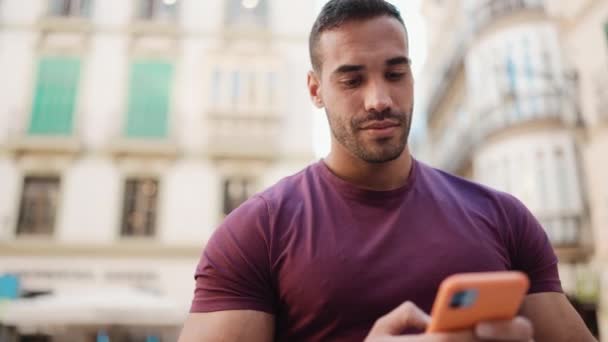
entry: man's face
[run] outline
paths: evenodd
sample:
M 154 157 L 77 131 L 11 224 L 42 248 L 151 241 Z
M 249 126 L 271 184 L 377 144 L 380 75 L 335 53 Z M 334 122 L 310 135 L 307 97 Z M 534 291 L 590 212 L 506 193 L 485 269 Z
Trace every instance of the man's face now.
M 413 104 L 413 82 L 408 54 L 408 47 L 405 29 L 398 20 L 387 16 L 382 16 L 367 20 L 346 22 L 337 28 L 323 32 L 320 37 L 318 48 L 321 63 L 318 71 L 309 75 L 309 88 L 315 104 L 325 108 L 329 123 L 334 139 L 351 154 L 369 163 L 381 163 L 393 160 L 400 156 L 406 145 L 410 128 Z

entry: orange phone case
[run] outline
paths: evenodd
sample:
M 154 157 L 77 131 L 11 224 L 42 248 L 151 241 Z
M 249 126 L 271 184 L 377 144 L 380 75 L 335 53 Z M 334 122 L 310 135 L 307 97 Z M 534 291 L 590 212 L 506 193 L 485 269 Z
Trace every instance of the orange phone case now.
M 510 319 L 515 316 L 529 287 L 529 281 L 525 273 L 514 271 L 463 273 L 450 276 L 444 280 L 441 284 L 432 309 L 430 323 L 427 328 L 427 332 L 446 332 L 473 328 L 479 321 Z M 475 293 L 467 298 L 475 297 L 473 302 L 467 307 L 454 307 L 461 299 L 467 297 L 464 293 Z

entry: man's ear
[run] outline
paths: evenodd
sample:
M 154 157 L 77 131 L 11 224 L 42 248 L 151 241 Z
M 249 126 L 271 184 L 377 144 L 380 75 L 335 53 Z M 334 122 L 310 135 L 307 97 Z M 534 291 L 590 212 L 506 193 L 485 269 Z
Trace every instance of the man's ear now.
M 324 106 L 323 100 L 321 94 L 321 88 L 319 76 L 314 70 L 310 70 L 307 75 L 307 84 L 309 92 L 310 97 L 312 101 L 317 108 L 323 108 Z

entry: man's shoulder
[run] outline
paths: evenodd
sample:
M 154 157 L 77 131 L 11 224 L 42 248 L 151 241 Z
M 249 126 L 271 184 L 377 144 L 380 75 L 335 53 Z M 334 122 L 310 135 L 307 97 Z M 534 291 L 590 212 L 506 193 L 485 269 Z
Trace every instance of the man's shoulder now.
M 318 169 L 318 162 L 309 165 L 297 172 L 281 179 L 273 185 L 269 187 L 254 196 L 263 199 L 270 207 L 275 207 L 287 201 L 298 201 L 307 195 L 316 184 Z
M 283 210 L 287 207 L 292 207 L 294 203 L 299 203 L 309 190 L 311 186 L 306 184 L 314 181 L 315 164 L 311 164 L 298 172 L 289 176 L 283 178 L 273 185 L 262 191 L 252 196 L 226 216 L 221 226 L 242 226 L 244 222 L 270 222 L 274 220 L 278 211 Z
M 418 161 L 419 173 L 423 179 L 423 182 L 430 192 L 434 193 L 440 198 L 447 201 L 455 200 L 461 202 L 465 201 L 471 203 L 491 203 L 512 208 L 520 206 L 520 201 L 512 195 L 508 193 L 460 176 L 451 173 L 428 165 Z

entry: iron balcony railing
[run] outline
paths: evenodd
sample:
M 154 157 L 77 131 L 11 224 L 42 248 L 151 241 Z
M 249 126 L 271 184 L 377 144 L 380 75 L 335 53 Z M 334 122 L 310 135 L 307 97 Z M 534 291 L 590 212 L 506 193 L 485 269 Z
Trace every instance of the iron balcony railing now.
M 529 10 L 540 11 L 544 11 L 544 0 L 488 0 L 480 2 L 479 5 L 473 8 L 470 14 L 473 21 L 473 32 L 477 34 L 483 30 L 489 25 L 499 19 L 505 16 L 519 12 Z
M 582 228 L 583 220 L 580 213 L 573 213 L 561 212 L 563 213 L 549 214 L 541 214 L 537 215 L 539 221 L 544 228 L 553 246 L 556 248 L 579 247 L 582 243 Z

